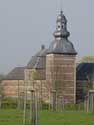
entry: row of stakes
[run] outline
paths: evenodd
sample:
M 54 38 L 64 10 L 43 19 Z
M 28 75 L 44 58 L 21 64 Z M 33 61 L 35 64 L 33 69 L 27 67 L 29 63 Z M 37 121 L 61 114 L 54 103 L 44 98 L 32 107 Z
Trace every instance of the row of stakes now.
M 31 96 L 30 107 L 30 125 L 38 125 L 38 102 L 37 95 L 35 89 L 30 89 L 32 90 L 29 90 Z M 27 91 L 26 91 L 24 92 L 23 92 L 19 95 L 18 100 L 19 100 L 18 103 L 18 108 L 20 109 L 24 109 L 23 125 L 27 125 L 27 116 L 26 111 L 27 113 L 26 109 L 27 109 L 26 105 L 27 101 Z M 90 90 L 89 93 L 84 102 L 84 110 L 87 112 L 94 112 L 94 90 Z M 57 111 L 58 106 L 57 103 L 58 102 L 56 96 L 57 98 L 56 90 L 54 90 L 51 92 L 52 96 L 51 95 L 52 99 L 51 98 L 50 103 L 51 101 L 53 102 L 49 105 L 49 109 L 53 111 Z M 60 111 L 63 111 L 64 109 L 64 98 L 62 97 L 60 97 L 59 102 L 60 100 L 59 104 L 60 102 Z M 0 101 L 1 100 L 1 98 L 3 97 L 0 96 Z M 0 106 L 1 105 L 1 101 L 0 102 Z
M 31 98 L 30 101 L 31 99 L 30 104 L 30 125 L 38 125 L 38 100 L 37 95 L 35 89 L 32 89 L 28 91 L 31 93 Z M 57 97 L 56 92 L 54 89 L 51 93 L 52 93 L 52 102 L 49 107 L 51 107 L 49 109 L 53 111 L 56 111 L 57 109 L 57 102 L 56 95 Z M 27 91 L 25 92 L 24 105 L 24 112 L 23 125 L 27 125 L 27 121 L 26 118 L 27 120 L 26 115 L 27 117 L 26 113 L 26 109 L 27 95 Z M 63 104 L 61 107 L 63 107 L 60 109 L 64 110 L 64 102 L 59 102 Z M 62 97 L 61 100 L 63 99 Z
M 30 109 L 30 125 L 38 125 L 38 107 L 37 96 L 35 92 L 35 89 L 32 89 L 28 91 L 31 93 Z M 27 125 L 26 120 L 26 108 L 27 96 L 27 92 L 25 92 L 24 105 L 24 112 L 23 125 Z

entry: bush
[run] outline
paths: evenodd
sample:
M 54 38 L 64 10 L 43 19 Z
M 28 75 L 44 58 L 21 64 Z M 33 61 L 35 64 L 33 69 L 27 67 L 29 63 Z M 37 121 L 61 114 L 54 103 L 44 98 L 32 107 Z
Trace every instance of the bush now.
M 18 108 L 18 99 L 16 98 L 4 98 L 2 101 L 2 108 L 9 108 L 13 109 Z M 30 101 L 27 101 L 27 109 L 31 108 L 30 107 Z
M 17 99 L 15 98 L 16 99 L 12 98 L 4 98 L 2 101 L 2 108 L 16 108 L 17 106 Z
M 82 103 L 78 104 L 65 104 L 64 109 L 67 110 L 84 110 L 84 104 Z
M 48 103 L 44 103 L 43 101 L 42 105 L 42 109 L 45 110 L 49 109 L 49 104 Z

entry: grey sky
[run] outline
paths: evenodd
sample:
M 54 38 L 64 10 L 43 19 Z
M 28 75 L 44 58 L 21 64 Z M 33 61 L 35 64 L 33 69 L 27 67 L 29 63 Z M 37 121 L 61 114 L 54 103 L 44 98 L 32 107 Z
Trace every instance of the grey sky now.
M 45 44 L 47 48 L 53 39 L 52 35 L 55 29 L 56 23 L 56 18 L 60 10 L 60 0 L 0 0 L 0 73 L 6 73 L 16 66 L 21 66 L 26 65 L 29 60 L 34 53 L 40 49 L 41 44 Z M 78 53 L 78 57 L 81 57 L 85 55 L 89 55 L 94 56 L 94 0 L 63 0 L 63 4 L 62 6 L 64 13 L 67 18 L 68 22 L 68 30 L 70 31 L 71 35 L 69 39 L 73 42 Z

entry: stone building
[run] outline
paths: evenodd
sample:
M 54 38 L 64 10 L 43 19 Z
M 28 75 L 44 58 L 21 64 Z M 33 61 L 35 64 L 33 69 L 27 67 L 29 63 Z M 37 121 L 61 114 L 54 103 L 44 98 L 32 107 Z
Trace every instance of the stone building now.
M 62 11 L 61 11 L 57 18 L 56 25 L 56 30 L 53 35 L 54 35 L 54 39 L 50 44 L 48 49 L 47 50 L 43 44 L 39 52 L 36 53 L 31 59 L 27 65 L 24 70 L 24 80 L 22 79 L 23 80 L 25 84 L 24 84 L 27 88 L 28 91 L 31 88 L 35 88 L 38 94 L 39 98 L 42 98 L 43 101 L 49 102 L 49 99 L 53 90 L 54 91 L 56 92 L 56 98 L 58 99 L 62 97 L 64 98 L 65 103 L 75 103 L 76 101 L 76 61 L 76 54 L 77 54 L 72 43 L 70 42 L 68 38 L 70 35 L 70 34 L 67 30 L 67 20 Z
M 76 99 L 76 66 L 75 62 L 76 52 L 73 45 L 68 39 L 68 38 L 70 34 L 67 30 L 67 21 L 62 11 L 61 11 L 58 17 L 57 16 L 56 26 L 56 30 L 54 33 L 54 39 L 51 43 L 48 49 L 45 49 L 45 48 L 43 45 L 40 51 L 36 54 L 32 58 L 28 64 L 26 69 L 25 72 L 25 79 L 30 86 L 32 85 L 30 83 L 32 79 L 32 71 L 36 70 L 37 76 L 36 80 L 38 80 L 45 81 L 45 85 L 48 92 L 51 93 L 51 91 L 55 90 L 57 95 L 57 98 L 62 97 L 63 97 L 66 103 L 75 103 Z
M 33 56 L 27 65 L 25 69 L 25 80 L 26 86 L 28 91 L 33 88 L 37 91 L 38 97 L 40 99 L 43 101 L 47 102 L 49 101 L 48 88 L 46 81 L 46 58 L 47 50 L 44 45 L 42 45 L 40 50 Z M 28 95 L 29 97 L 29 94 Z
M 24 91 L 24 71 L 25 67 L 17 67 L 15 68 L 6 75 L 1 84 L 3 87 L 3 92 L 6 97 L 15 97 L 19 96 L 22 91 Z
M 51 43 L 48 50 L 47 54 L 46 63 L 46 79 L 48 82 L 51 89 L 51 90 L 55 90 L 57 95 L 57 99 L 61 98 L 62 96 L 64 99 L 65 103 L 75 103 L 76 99 L 76 62 L 75 64 L 76 58 L 76 52 L 73 45 L 68 39 L 68 38 L 70 34 L 67 30 L 67 21 L 65 15 L 64 17 L 62 10 L 57 18 L 56 25 L 56 30 L 53 35 L 54 35 L 54 39 Z

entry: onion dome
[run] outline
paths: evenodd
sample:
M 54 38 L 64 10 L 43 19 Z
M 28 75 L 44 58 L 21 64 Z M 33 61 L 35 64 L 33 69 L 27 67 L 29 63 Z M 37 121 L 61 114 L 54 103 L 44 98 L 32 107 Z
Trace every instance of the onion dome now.
M 69 54 L 76 55 L 77 54 L 72 43 L 68 40 L 68 38 L 70 34 L 67 30 L 67 20 L 63 13 L 63 12 L 62 10 L 57 18 L 56 25 L 57 23 L 56 30 L 53 35 L 54 35 L 54 39 L 55 37 L 54 41 L 50 44 L 48 51 L 48 54 L 52 54 L 50 53 L 57 54 Z
M 27 63 L 27 68 L 34 69 L 45 69 L 46 67 L 46 60 L 47 48 L 46 50 L 44 45 L 42 45 L 40 51 L 38 52 L 33 56 L 32 57 L 28 64 Z

